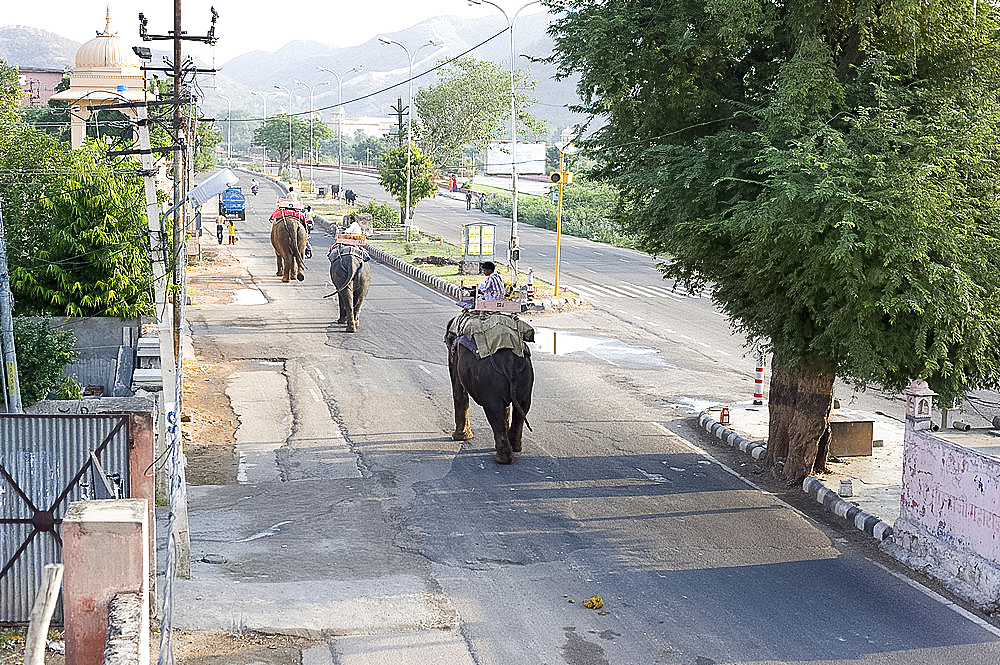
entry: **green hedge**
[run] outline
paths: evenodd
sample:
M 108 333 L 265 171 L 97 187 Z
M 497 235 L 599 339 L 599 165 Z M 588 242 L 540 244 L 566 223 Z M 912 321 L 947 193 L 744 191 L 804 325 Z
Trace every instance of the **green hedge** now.
M 561 228 L 562 233 L 617 246 L 633 247 L 635 238 L 623 233 L 616 223 L 612 222 L 610 217 L 617 204 L 617 195 L 611 187 L 598 183 L 579 181 L 563 187 L 563 198 Z M 518 222 L 556 231 L 557 219 L 557 205 L 546 198 L 532 195 L 521 195 L 518 199 Z M 508 194 L 486 194 L 484 212 L 508 218 L 512 217 L 512 197 Z

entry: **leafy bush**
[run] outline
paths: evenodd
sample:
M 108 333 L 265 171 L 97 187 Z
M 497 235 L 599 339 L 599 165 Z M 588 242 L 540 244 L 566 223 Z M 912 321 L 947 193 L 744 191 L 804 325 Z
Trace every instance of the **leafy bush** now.
M 71 390 L 64 380 L 63 374 L 67 365 L 73 362 L 79 354 L 73 350 L 75 335 L 69 330 L 51 328 L 49 318 L 15 317 L 13 323 L 19 380 L 22 403 L 26 406 L 33 404 L 44 398 L 51 392 L 55 391 L 65 395 L 71 394 Z
M 617 204 L 617 196 L 612 187 L 599 183 L 578 180 L 573 184 L 564 187 L 561 226 L 562 233 L 618 246 L 634 247 L 634 237 L 623 232 L 618 224 L 611 219 Z M 557 224 L 557 205 L 545 198 L 531 195 L 518 197 L 518 222 L 555 231 Z M 512 216 L 512 199 L 508 193 L 486 195 L 484 212 L 508 218 Z
M 399 225 L 399 213 L 386 203 L 380 203 L 373 200 L 357 208 L 357 212 L 362 213 L 368 213 L 372 215 L 373 223 L 374 228 L 392 228 Z

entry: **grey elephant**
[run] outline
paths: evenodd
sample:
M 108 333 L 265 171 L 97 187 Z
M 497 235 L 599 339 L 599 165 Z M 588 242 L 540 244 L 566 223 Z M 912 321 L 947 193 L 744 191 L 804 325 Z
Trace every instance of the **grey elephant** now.
M 337 323 L 347 323 L 346 332 L 356 333 L 362 304 L 369 290 L 371 279 L 370 256 L 361 246 L 333 245 L 328 255 L 330 262 L 330 276 L 338 297 L 340 314 Z
M 534 375 L 529 350 L 523 341 L 533 341 L 533 329 L 515 317 L 499 314 L 479 318 L 478 325 L 475 317 L 463 315 L 450 320 L 445 334 L 455 413 L 455 429 L 452 435 L 452 440 L 463 441 L 474 437 L 468 423 L 469 397 L 482 406 L 494 435 L 495 449 L 494 459 L 499 464 L 512 464 L 514 452 L 522 452 L 522 435 L 531 401 Z M 493 334 L 499 330 L 504 339 L 498 340 Z
M 276 254 L 277 271 L 276 275 L 282 277 L 282 282 L 289 282 L 293 275 L 299 282 L 304 280 L 304 260 L 308 235 L 305 226 L 304 218 L 296 211 L 288 209 L 279 209 L 272 216 L 271 242 Z

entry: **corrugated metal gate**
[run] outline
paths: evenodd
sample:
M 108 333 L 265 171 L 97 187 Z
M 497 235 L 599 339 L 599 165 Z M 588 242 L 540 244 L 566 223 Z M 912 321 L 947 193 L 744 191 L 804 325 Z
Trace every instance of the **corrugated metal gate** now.
M 0 414 L 0 623 L 27 623 L 36 591 L 41 584 L 44 566 L 48 563 L 61 563 L 61 524 L 70 502 L 95 498 L 94 473 L 91 457 L 92 452 L 107 476 L 117 483 L 121 496 L 130 496 L 128 467 L 129 417 L 125 414 L 45 415 Z M 61 622 L 61 607 L 57 607 L 55 621 Z

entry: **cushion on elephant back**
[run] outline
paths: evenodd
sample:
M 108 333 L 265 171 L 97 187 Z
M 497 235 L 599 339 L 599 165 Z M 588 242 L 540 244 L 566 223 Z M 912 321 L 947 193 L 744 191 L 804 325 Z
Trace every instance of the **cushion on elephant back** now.
M 328 258 L 331 263 L 338 261 L 347 256 L 355 256 L 364 261 L 370 261 L 371 257 L 364 247 L 344 245 L 333 245 L 328 254 Z
M 525 348 L 524 342 L 534 342 L 534 329 L 516 315 L 512 314 L 467 310 L 452 321 L 449 331 L 459 337 L 464 336 L 474 340 L 477 353 L 481 359 L 490 355 L 502 348 L 510 348 L 517 356 L 522 356 Z

